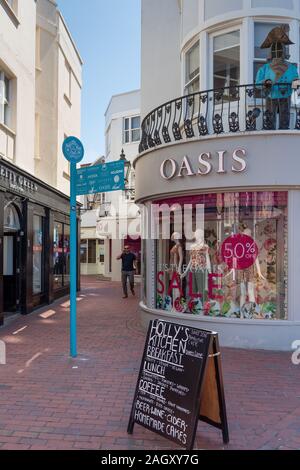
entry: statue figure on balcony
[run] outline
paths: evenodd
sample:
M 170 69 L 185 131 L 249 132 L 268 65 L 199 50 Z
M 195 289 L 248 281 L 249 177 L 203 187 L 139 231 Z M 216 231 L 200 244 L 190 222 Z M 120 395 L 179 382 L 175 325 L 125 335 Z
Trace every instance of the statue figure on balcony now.
M 257 73 L 256 80 L 256 84 L 263 84 L 264 96 L 266 96 L 266 110 L 264 114 L 264 129 L 276 129 L 276 124 L 277 112 L 279 115 L 279 129 L 288 129 L 290 122 L 290 107 L 292 91 L 292 85 L 294 81 L 299 79 L 297 65 L 287 61 L 287 53 L 286 49 L 288 45 L 294 44 L 289 38 L 288 34 L 289 30 L 289 25 L 283 25 L 274 28 L 270 31 L 266 39 L 261 46 L 261 49 L 271 48 L 271 60 L 260 68 Z

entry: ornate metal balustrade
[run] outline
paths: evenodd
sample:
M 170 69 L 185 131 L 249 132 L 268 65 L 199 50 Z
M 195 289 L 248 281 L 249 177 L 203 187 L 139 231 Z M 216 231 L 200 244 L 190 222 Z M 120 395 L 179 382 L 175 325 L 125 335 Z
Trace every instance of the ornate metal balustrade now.
M 214 89 L 183 96 L 168 102 L 158 107 L 147 115 L 142 123 L 142 134 L 139 149 L 140 153 L 152 148 L 173 142 L 216 134 L 241 132 L 246 131 L 284 130 L 291 129 L 300 130 L 300 94 L 298 88 L 293 88 L 291 83 L 276 84 L 269 88 L 257 84 L 244 85 Z

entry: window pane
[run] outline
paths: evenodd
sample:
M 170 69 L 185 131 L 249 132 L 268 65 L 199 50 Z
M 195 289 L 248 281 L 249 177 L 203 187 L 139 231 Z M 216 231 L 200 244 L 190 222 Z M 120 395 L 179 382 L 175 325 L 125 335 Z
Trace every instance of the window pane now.
M 161 236 L 157 243 L 157 308 L 185 313 L 216 317 L 248 319 L 287 320 L 287 292 L 288 218 L 287 214 L 288 200 L 288 192 L 261 191 L 261 192 L 219 193 L 183 197 L 176 200 L 176 204 L 193 206 L 190 216 L 196 231 L 196 206 L 202 203 L 204 207 L 204 228 L 193 234 L 183 225 L 177 244 Z M 174 218 L 169 220 L 170 234 L 178 230 L 178 225 L 174 230 Z M 162 235 L 162 214 L 155 222 L 158 226 Z M 155 201 L 156 204 L 173 204 L 172 200 L 165 201 Z M 180 263 L 183 279 L 179 277 Z
M 89 264 L 93 264 L 96 263 L 96 240 L 88 240 L 88 262 Z
M 134 129 L 139 129 L 140 127 L 140 118 L 138 115 L 137 117 L 133 117 L 131 121 L 131 128 Z
M 88 246 L 86 238 L 81 240 L 80 249 L 80 262 L 83 263 L 87 263 L 87 248 Z
M 8 104 L 4 104 L 4 124 L 8 126 L 10 125 L 9 118 L 9 108 Z
M 43 230 L 43 218 L 40 216 L 34 215 L 33 220 L 33 294 L 40 294 L 43 290 Z
M 53 241 L 53 289 L 56 290 L 62 287 L 63 285 L 64 258 L 63 247 L 63 224 L 56 222 L 54 222 Z
M 139 129 L 137 130 L 133 130 L 132 133 L 132 142 L 136 142 L 140 140 L 140 131 Z
M 235 32 L 226 33 L 215 37 L 214 40 L 214 52 L 221 51 L 225 49 L 230 49 L 236 47 L 240 45 L 240 32 L 238 31 L 233 31 Z
M 254 57 L 258 59 L 261 58 L 266 59 L 269 57 L 270 53 L 270 49 L 261 49 L 260 47 L 266 38 L 269 32 L 274 28 L 281 25 L 278 23 L 262 23 L 256 22 L 254 28 Z
M 124 138 L 125 143 L 129 143 L 130 141 L 130 131 L 125 131 Z
M 5 94 L 4 92 L 5 99 L 8 103 L 9 102 L 10 86 L 10 82 L 8 78 L 6 77 L 5 76 L 4 83 L 4 88 Z
M 193 79 L 195 76 L 199 74 L 200 59 L 199 52 L 199 42 L 197 42 L 186 54 L 186 83 Z
M 239 31 L 235 32 L 229 33 L 214 38 L 214 56 L 213 60 L 214 74 L 214 88 L 220 88 L 238 85 L 240 78 L 240 56 L 239 35 Z
M 126 118 L 124 124 L 124 128 L 125 130 L 129 130 L 129 118 Z
M 70 284 L 70 226 L 65 224 L 64 225 L 64 277 L 63 282 L 65 287 L 66 286 Z

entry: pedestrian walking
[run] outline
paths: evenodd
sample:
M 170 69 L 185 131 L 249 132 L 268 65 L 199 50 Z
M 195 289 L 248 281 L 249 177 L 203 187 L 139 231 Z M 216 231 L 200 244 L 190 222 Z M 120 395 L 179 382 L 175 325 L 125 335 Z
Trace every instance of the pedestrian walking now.
M 122 276 L 123 298 L 128 298 L 127 282 L 128 278 L 132 295 L 135 295 L 134 286 L 134 275 L 136 268 L 136 255 L 130 251 L 130 247 L 126 244 L 122 253 L 117 258 L 117 260 L 122 260 Z

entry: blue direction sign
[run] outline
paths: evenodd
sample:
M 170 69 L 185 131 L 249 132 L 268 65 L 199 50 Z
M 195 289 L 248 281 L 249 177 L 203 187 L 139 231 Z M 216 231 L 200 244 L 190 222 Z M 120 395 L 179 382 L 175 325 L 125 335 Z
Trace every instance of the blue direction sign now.
M 85 167 L 77 169 L 76 194 L 81 195 L 113 191 L 122 190 L 125 188 L 124 177 L 124 161 L 117 161 L 115 162 L 106 163 L 94 166 Z

